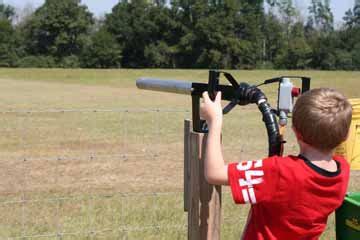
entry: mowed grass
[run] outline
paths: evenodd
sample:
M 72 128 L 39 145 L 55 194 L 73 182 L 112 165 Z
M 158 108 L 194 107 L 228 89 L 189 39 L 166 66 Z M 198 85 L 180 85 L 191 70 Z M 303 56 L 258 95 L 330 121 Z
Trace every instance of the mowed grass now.
M 0 223 L 0 239 L 26 236 L 30 239 L 56 239 L 186 239 L 186 215 L 183 211 L 182 192 L 183 156 L 183 119 L 190 117 L 191 100 L 188 96 L 137 90 L 134 81 L 140 77 L 152 77 L 207 82 L 208 72 L 203 70 L 109 70 L 19 69 L 0 69 L 0 86 L 2 90 L 0 97 L 0 158 L 0 209 L 2 216 Z M 259 158 L 266 155 L 266 134 L 259 114 L 255 106 L 246 106 L 235 110 L 225 118 L 223 138 L 225 155 L 228 162 Z M 239 80 L 255 84 L 272 77 L 286 75 L 303 75 L 312 77 L 312 87 L 330 87 L 337 88 L 349 97 L 360 97 L 360 72 L 284 71 L 230 71 Z M 248 207 L 233 205 L 228 189 L 224 188 L 222 233 L 223 239 L 239 239 L 246 218 Z M 297 148 L 289 126 L 287 134 L 286 152 L 296 154 Z M 360 191 L 360 173 L 353 171 L 349 191 Z M 262 88 L 274 107 L 277 85 L 270 85 Z M 334 239 L 334 222 L 332 216 L 322 239 Z

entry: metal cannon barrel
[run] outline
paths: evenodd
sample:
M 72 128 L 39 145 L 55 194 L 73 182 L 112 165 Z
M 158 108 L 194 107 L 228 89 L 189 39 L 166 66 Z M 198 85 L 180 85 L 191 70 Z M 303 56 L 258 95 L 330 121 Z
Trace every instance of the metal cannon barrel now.
M 183 81 L 177 80 L 163 80 L 152 78 L 141 78 L 136 81 L 136 86 L 140 89 L 150 90 L 157 91 L 175 93 L 180 94 L 191 95 L 192 91 L 192 82 Z

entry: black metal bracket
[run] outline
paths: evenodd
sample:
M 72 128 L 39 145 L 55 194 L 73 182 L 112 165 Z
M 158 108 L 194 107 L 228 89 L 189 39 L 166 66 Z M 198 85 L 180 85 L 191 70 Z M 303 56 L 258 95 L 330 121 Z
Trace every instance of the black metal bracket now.
M 222 100 L 230 101 L 234 98 L 236 90 L 239 85 L 236 81 L 231 75 L 231 74 L 220 71 L 214 70 L 210 70 L 209 75 L 208 84 L 202 83 L 192 83 L 192 107 L 193 129 L 196 132 L 203 133 L 207 133 L 208 131 L 205 121 L 200 118 L 200 99 L 202 96 L 203 92 L 208 91 L 211 100 L 215 100 L 216 94 L 218 91 L 222 92 Z M 232 85 L 219 85 L 220 79 L 220 75 L 222 72 Z
M 278 77 L 270 79 L 264 81 L 261 85 L 264 85 L 274 83 L 278 83 L 280 84 L 283 78 L 300 79 L 301 79 L 302 82 L 301 93 L 305 93 L 305 92 L 310 90 L 310 86 L 311 78 L 302 76 L 280 76 L 282 77 Z

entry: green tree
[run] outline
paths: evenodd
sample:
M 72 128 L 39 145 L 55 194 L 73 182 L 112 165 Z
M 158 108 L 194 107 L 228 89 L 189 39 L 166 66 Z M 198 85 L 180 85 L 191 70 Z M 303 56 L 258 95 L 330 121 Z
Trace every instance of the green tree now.
M 179 10 L 182 21 L 185 27 L 185 33 L 181 38 L 178 45 L 181 56 L 181 66 L 187 67 L 210 68 L 254 68 L 261 56 L 264 37 L 262 33 L 262 22 L 264 14 L 263 1 L 238 1 L 234 0 L 216 1 L 206 1 L 196 0 L 194 1 L 179 1 Z
M 31 55 L 36 55 L 53 56 L 61 61 L 67 57 L 79 56 L 86 44 L 90 30 L 90 28 L 94 21 L 92 15 L 88 10 L 86 6 L 80 4 L 80 0 L 64 0 L 60 1 L 56 0 L 46 0 L 44 4 L 39 8 L 35 12 L 28 22 L 23 28 L 25 32 L 26 42 L 26 50 Z
M 356 0 L 355 3 L 353 11 L 354 15 L 354 19 L 353 20 L 358 27 L 360 24 L 360 0 Z
M 356 0 L 354 5 L 353 9 L 350 9 L 346 12 L 344 17 L 343 18 L 347 27 L 350 28 L 356 26 L 360 26 L 360 0 Z
M 114 36 L 107 31 L 103 27 L 91 36 L 91 42 L 88 46 L 84 51 L 82 58 L 82 66 L 86 67 L 95 68 L 117 68 L 121 66 L 122 51 L 122 47 L 119 45 Z
M 323 33 L 328 33 L 328 32 L 333 30 L 334 17 L 330 7 L 330 0 L 312 0 L 310 5 L 309 7 L 308 26 L 312 27 L 322 32 Z
M 123 46 L 122 57 L 122 66 L 127 67 L 148 67 L 157 66 L 161 62 L 161 67 L 169 66 L 169 62 L 159 61 L 156 64 L 153 60 L 161 55 L 171 59 L 175 58 L 176 50 L 175 44 L 178 42 L 178 34 L 181 29 L 181 27 L 177 21 L 173 11 L 162 4 L 151 4 L 144 0 L 135 0 L 130 2 L 124 1 L 120 2 L 113 8 L 111 13 L 106 16 L 105 25 L 106 29 L 115 37 L 119 44 Z M 156 47 L 160 49 L 159 55 L 155 57 L 152 53 Z M 172 62 L 174 60 L 168 60 Z
M 354 23 L 354 15 L 351 8 L 350 10 L 349 8 L 349 10 L 345 12 L 345 16 L 343 17 L 343 21 L 344 20 L 347 27 L 352 27 Z
M 312 60 L 309 66 L 314 69 L 331 70 L 338 68 L 337 63 L 341 61 L 341 60 L 336 59 L 341 55 L 345 56 L 338 50 L 342 48 L 342 41 L 339 37 L 339 32 L 332 32 L 326 35 L 322 34 L 318 35 L 316 39 L 311 42 L 312 52 Z M 347 51 L 345 47 L 342 51 Z
M 360 42 L 357 42 L 354 47 L 352 51 L 351 52 L 352 66 L 353 64 L 352 69 L 355 69 L 360 70 Z M 360 31 L 357 33 L 360 34 Z
M 299 20 L 299 14 L 292 0 L 276 0 L 271 2 L 271 4 L 279 14 L 281 20 L 280 24 L 276 24 L 273 26 L 274 30 L 278 32 L 276 38 L 272 42 L 276 47 L 272 46 L 270 42 L 266 48 L 274 48 L 276 51 L 273 57 L 274 64 L 276 68 L 299 69 L 307 68 L 311 60 L 311 49 L 306 40 L 303 22 Z M 272 37 L 271 31 L 266 35 Z
M 286 42 L 286 37 L 283 30 L 284 28 L 283 24 L 281 22 L 276 15 L 270 12 L 265 17 L 263 30 L 265 38 L 263 53 L 263 60 L 269 64 L 271 65 L 273 64 L 276 57 L 280 54 L 282 54 L 282 51 L 286 48 L 287 40 Z
M 159 67 L 163 68 L 170 67 L 174 67 L 173 56 L 176 50 L 176 49 L 173 48 L 167 45 L 167 43 L 163 41 L 158 41 L 155 43 L 151 43 L 145 47 L 144 52 L 144 56 L 147 60 L 149 68 L 150 67 Z
M 181 23 L 182 30 L 178 36 L 179 38 L 178 42 L 176 45 L 178 50 L 177 61 L 179 66 L 187 68 L 192 67 L 200 67 L 198 61 L 199 56 L 201 55 L 204 50 L 204 45 L 201 45 L 202 37 L 203 34 L 200 34 L 197 29 L 199 20 L 210 15 L 209 6 L 208 1 L 194 0 L 172 0 L 172 11 L 176 13 L 176 17 L 177 21 Z
M 285 26 L 285 31 L 287 39 L 288 42 L 290 39 L 290 34 L 292 26 L 295 22 L 295 18 L 297 14 L 296 8 L 295 8 L 292 0 L 279 0 L 274 2 L 277 7 L 279 12 Z
M 360 39 L 360 0 L 356 0 L 353 9 L 349 9 L 346 13 L 344 19 L 345 23 L 345 27 L 339 31 L 339 36 L 340 42 L 339 47 L 343 52 L 342 56 L 346 56 L 347 61 L 345 63 L 339 59 L 338 64 L 339 62 L 339 67 L 343 67 L 343 65 L 345 69 L 360 69 L 360 43 L 359 45 Z M 351 62 L 350 60 L 351 57 Z
M 236 25 L 235 32 L 241 42 L 241 54 L 244 56 L 241 62 L 241 66 L 248 68 L 255 68 L 259 61 L 263 59 L 264 46 L 264 42 L 266 41 L 264 34 L 264 21 L 265 17 L 264 8 L 264 1 L 254 0 L 247 0 L 245 1 L 241 1 L 240 10 L 240 15 L 236 14 L 235 27 Z
M 14 8 L 8 5 L 2 4 L 0 4 L 0 65 L 1 67 L 5 67 L 14 66 L 15 63 L 17 58 L 16 45 L 16 38 L 15 31 L 12 25 L 12 19 L 15 13 Z
M 200 18 L 194 28 L 196 35 L 193 48 L 196 54 L 194 66 L 202 68 L 230 68 L 240 62 L 237 58 L 240 54 L 240 41 L 230 29 L 233 28 L 231 19 L 231 16 L 227 15 L 225 11 L 219 11 Z
M 335 49 L 335 50 L 334 54 L 336 59 L 335 66 L 337 69 L 348 70 L 353 70 L 354 65 L 353 64 L 353 57 L 351 52 L 341 49 Z
M 282 52 L 279 54 L 275 60 L 275 63 L 278 68 L 295 69 L 304 69 L 308 67 L 310 63 L 311 59 L 311 48 L 307 43 L 305 38 L 303 24 L 302 22 L 297 22 L 292 28 L 290 32 L 290 36 L 291 40 L 287 48 L 283 48 Z
M 151 37 L 151 42 L 147 43 L 144 49 L 144 57 L 147 62 L 149 67 L 174 67 L 178 64 L 177 59 L 179 55 L 179 50 L 177 45 L 181 37 L 184 33 L 184 26 L 179 20 L 174 10 L 167 7 L 163 4 L 155 4 L 149 8 L 149 20 L 157 27 L 155 27 Z M 156 54 L 155 51 L 159 51 Z M 152 51 L 155 54 L 151 54 Z M 163 61 L 157 61 L 161 59 Z
M 15 10 L 12 6 L 4 4 L 0 2 L 0 18 L 1 20 L 5 20 L 12 21 L 12 17 L 13 18 L 15 14 Z

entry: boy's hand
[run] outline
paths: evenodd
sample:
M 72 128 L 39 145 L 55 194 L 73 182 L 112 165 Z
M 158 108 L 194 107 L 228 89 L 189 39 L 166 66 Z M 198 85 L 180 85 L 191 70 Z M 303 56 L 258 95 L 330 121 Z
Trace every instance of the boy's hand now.
M 201 114 L 202 118 L 206 120 L 208 125 L 209 132 L 207 138 L 206 144 L 205 159 L 205 177 L 208 183 L 216 185 L 228 185 L 227 167 L 224 162 L 222 154 L 221 145 L 221 135 L 222 119 L 221 92 L 217 92 L 214 103 L 209 97 L 208 92 L 204 92 L 203 95 L 204 102 L 201 107 Z
M 216 97 L 214 102 L 209 98 L 208 92 L 204 92 L 202 96 L 203 96 L 204 102 L 201 106 L 200 113 L 201 113 L 201 117 L 206 120 L 210 128 L 211 127 L 217 127 L 221 128 L 222 124 L 222 115 L 223 117 L 221 102 L 221 92 L 217 92 Z

